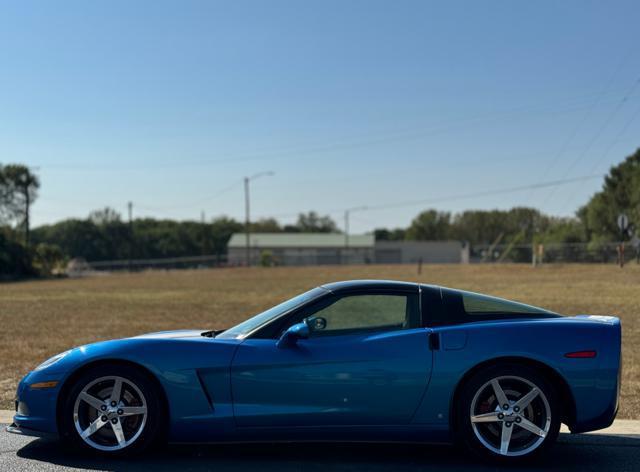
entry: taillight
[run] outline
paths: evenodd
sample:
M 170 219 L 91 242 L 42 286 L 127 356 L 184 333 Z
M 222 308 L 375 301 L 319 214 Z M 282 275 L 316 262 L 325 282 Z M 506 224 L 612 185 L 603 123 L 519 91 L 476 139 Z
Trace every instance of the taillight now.
M 595 358 L 597 354 L 598 353 L 594 350 L 584 350 L 586 351 L 581 351 L 566 353 L 565 356 L 567 358 Z

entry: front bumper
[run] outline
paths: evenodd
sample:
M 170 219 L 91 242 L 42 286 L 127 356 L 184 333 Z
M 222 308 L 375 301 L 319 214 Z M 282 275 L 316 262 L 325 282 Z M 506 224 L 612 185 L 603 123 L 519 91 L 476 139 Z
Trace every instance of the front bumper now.
M 10 433 L 19 435 L 35 437 L 47 439 L 57 439 L 58 437 L 57 433 L 52 433 L 39 431 L 16 425 L 16 422 L 6 427 L 6 431 Z
M 57 400 L 64 374 L 40 371 L 30 373 L 20 381 L 16 394 L 16 413 L 13 419 L 13 424 L 5 429 L 11 433 L 42 437 L 58 436 L 56 416 Z M 31 388 L 32 384 L 44 381 L 59 381 L 55 387 L 39 389 Z

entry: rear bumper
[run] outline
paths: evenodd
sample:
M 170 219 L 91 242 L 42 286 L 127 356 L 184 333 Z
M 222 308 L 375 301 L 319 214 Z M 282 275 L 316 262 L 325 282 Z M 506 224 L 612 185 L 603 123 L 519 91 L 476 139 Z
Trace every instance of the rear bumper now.
M 611 317 L 611 323 L 608 325 L 598 352 L 599 362 L 598 368 L 594 370 L 592 375 L 587 371 L 582 379 L 578 378 L 574 385 L 587 385 L 587 379 L 592 383 L 592 387 L 584 388 L 576 399 L 577 415 L 576 422 L 570 428 L 573 433 L 582 433 L 607 428 L 613 423 L 618 412 L 622 373 L 621 328 L 619 319 Z
M 600 416 L 590 420 L 579 423 L 570 428 L 571 433 L 580 433 L 594 431 L 607 428 L 612 425 L 617 415 L 618 409 L 617 403 L 608 409 Z

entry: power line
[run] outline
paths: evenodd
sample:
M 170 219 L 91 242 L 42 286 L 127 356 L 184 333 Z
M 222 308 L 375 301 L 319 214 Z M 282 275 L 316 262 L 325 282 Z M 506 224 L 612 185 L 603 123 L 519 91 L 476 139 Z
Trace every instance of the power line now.
M 396 208 L 406 206 L 411 206 L 421 204 L 428 204 L 473 198 L 513 193 L 526 190 L 560 186 L 574 182 L 590 180 L 604 177 L 600 174 L 596 175 L 590 175 L 567 179 L 536 183 L 527 185 L 471 193 L 454 195 L 420 200 L 414 200 L 395 203 L 378 205 L 368 207 L 372 210 Z
M 568 176 L 575 167 L 584 157 L 588 153 L 610 123 L 633 94 L 640 83 L 640 78 L 635 80 L 633 84 L 622 98 L 612 110 L 596 133 L 592 137 L 585 148 L 571 164 L 563 175 L 563 178 Z M 542 206 L 553 196 L 555 189 L 552 189 L 543 202 Z
M 107 171 L 128 171 L 170 168 L 183 168 L 189 166 L 225 164 L 226 163 L 268 159 L 306 155 L 367 147 L 378 144 L 416 140 L 427 137 L 478 121 L 485 123 L 488 118 L 494 117 L 494 119 L 510 118 L 530 114 L 571 112 L 582 109 L 583 96 L 566 100 L 568 108 L 546 107 L 518 107 L 508 110 L 477 115 L 473 117 L 455 119 L 432 125 L 428 129 L 390 133 L 382 136 L 378 133 L 374 135 L 368 135 L 358 138 L 350 138 L 332 143 L 313 146 L 303 146 L 284 148 L 280 150 L 276 150 L 239 155 L 229 155 L 218 158 L 199 161 L 166 163 L 167 164 L 157 163 L 147 165 L 131 166 L 127 168 L 110 164 L 103 166 L 87 166 L 80 163 L 70 163 L 43 165 L 44 168 L 53 169 L 79 171 L 93 170 L 102 172 Z M 581 100 L 573 104 L 579 97 Z M 591 93 L 588 97 L 592 97 Z
M 217 192 L 213 194 L 199 199 L 189 204 L 174 205 L 167 207 L 163 207 L 164 210 L 171 210 L 176 209 L 189 208 L 209 201 L 217 198 L 221 196 L 242 185 L 243 181 L 244 180 L 240 179 L 225 187 L 221 189 Z
M 640 115 L 640 108 L 639 106 L 630 118 L 624 125 L 614 139 L 613 139 L 603 155 L 595 162 L 592 168 L 591 172 L 595 172 L 595 171 L 603 160 L 607 158 L 610 152 L 614 145 L 618 143 L 622 137 L 626 132 L 631 125 Z
M 593 111 L 599 104 L 602 98 L 610 89 L 616 77 L 622 68 L 627 62 L 631 55 L 633 48 L 630 48 L 625 56 L 621 60 L 601 90 L 596 96 L 594 101 L 588 108 L 561 146 L 549 165 L 545 167 L 545 170 L 541 178 L 542 181 L 548 176 L 550 171 L 557 163 L 564 154 L 575 137 L 578 131 L 591 115 Z M 532 196 L 532 190 L 528 195 L 527 200 Z
M 430 204 L 482 197 L 514 193 L 527 190 L 553 187 L 578 182 L 602 178 L 602 174 L 589 175 L 572 178 L 536 183 L 525 185 L 461 194 L 455 194 L 447 196 L 429 198 L 403 201 L 385 204 L 373 205 L 361 205 L 362 211 L 371 211 Z M 282 218 L 300 215 L 300 211 L 295 213 L 287 213 L 272 215 L 269 217 Z M 322 213 L 331 215 L 345 212 L 345 208 L 327 211 L 321 212 Z M 262 216 L 263 219 L 268 216 Z
M 612 149 L 620 140 L 634 121 L 640 116 L 640 105 L 636 110 L 626 122 L 615 137 L 610 143 L 605 151 L 597 160 L 592 167 L 591 172 L 595 172 L 599 166 L 608 156 Z M 565 201 L 565 208 L 569 206 L 573 201 L 577 193 L 577 189 Z

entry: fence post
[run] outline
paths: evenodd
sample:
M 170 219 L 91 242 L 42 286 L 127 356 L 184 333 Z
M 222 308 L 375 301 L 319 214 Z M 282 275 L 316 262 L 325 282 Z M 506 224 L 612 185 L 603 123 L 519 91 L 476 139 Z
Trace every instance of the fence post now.
M 625 259 L 624 250 L 625 252 L 625 247 L 624 242 L 621 242 L 617 247 L 618 263 L 620 268 L 624 268 Z
M 532 267 L 534 267 L 535 268 L 537 264 L 537 260 L 536 247 L 535 243 L 532 243 L 531 247 L 532 259 L 531 258 L 532 263 Z

